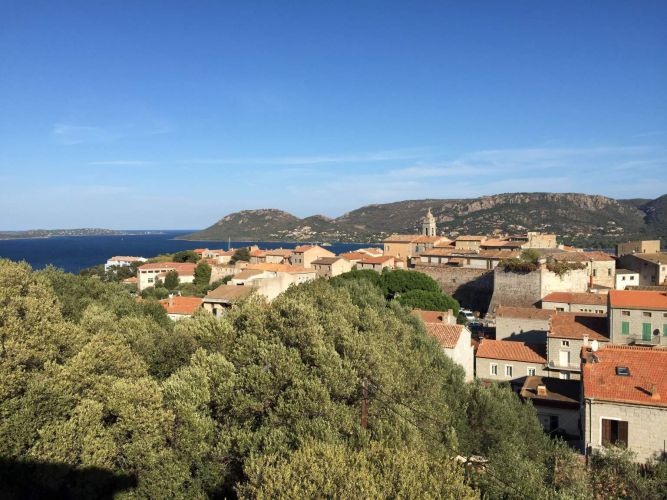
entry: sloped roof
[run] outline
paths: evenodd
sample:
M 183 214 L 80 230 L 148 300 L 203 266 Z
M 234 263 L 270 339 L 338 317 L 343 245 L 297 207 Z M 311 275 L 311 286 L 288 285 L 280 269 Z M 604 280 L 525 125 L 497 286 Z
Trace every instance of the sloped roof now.
M 164 299 L 159 301 L 162 306 L 164 307 L 168 314 L 192 315 L 196 310 L 198 308 L 202 306 L 203 302 L 202 298 L 194 297 L 175 296 L 170 299 Z
M 513 361 L 536 363 L 541 364 L 546 363 L 546 345 L 540 344 L 529 344 L 524 342 L 514 341 L 484 339 L 480 342 L 477 350 L 476 357 L 481 358 L 495 359 Z
M 416 309 L 414 309 L 410 312 L 414 315 L 418 317 L 425 323 L 441 323 L 449 316 L 448 312 L 439 311 L 435 311 Z
M 667 350 L 647 347 L 612 345 L 604 345 L 597 351 L 590 354 L 595 356 L 596 361 L 588 360 L 584 363 L 582 376 L 584 387 L 584 397 L 599 400 L 645 405 L 667 406 Z M 629 369 L 629 376 L 616 375 L 616 367 L 624 367 Z
M 253 291 L 252 287 L 244 286 L 224 284 L 209 292 L 203 300 L 205 302 L 210 299 L 214 300 L 232 302 L 240 300 L 250 295 Z
M 612 308 L 626 308 L 649 309 L 667 310 L 667 293 L 660 291 L 630 290 L 609 290 L 609 300 Z
M 253 264 L 248 264 L 245 268 L 246 270 L 265 271 L 273 272 L 296 273 L 303 273 L 316 272 L 312 269 L 309 269 L 302 266 L 297 266 L 288 264 L 270 263 L 255 263 Z
M 591 341 L 596 340 L 604 342 L 609 342 L 608 331 L 607 316 L 603 314 L 581 313 L 559 312 L 552 317 L 548 337 L 582 340 L 586 335 Z
M 340 254 L 340 257 L 342 257 L 346 259 L 351 261 L 356 260 L 360 260 L 365 258 L 369 255 L 364 253 L 363 253 L 356 251 L 358 252 L 348 252 Z
M 579 407 L 580 387 L 580 380 L 563 380 L 558 378 L 535 376 L 527 376 L 520 392 L 521 397 L 538 402 L 564 403 L 569 406 L 575 407 Z M 541 385 L 545 386 L 547 393 L 543 395 L 539 394 L 537 388 Z
M 391 256 L 385 256 L 373 257 L 367 256 L 361 259 L 361 264 L 382 264 L 388 261 L 393 261 L 395 257 Z
M 393 234 L 382 241 L 385 243 L 412 243 L 422 235 L 410 234 L 412 235 L 398 234 Z
M 428 323 L 425 323 L 427 334 L 436 340 L 441 347 L 450 349 L 455 348 L 459 340 L 461 334 L 465 326 L 456 324 L 453 325 L 441 323 Z
M 197 264 L 190 263 L 162 262 L 160 263 L 152 263 L 144 264 L 137 269 L 142 270 L 161 270 L 165 271 L 174 270 L 180 275 L 193 275 Z
M 553 292 L 542 298 L 542 302 L 554 302 L 587 305 L 602 305 L 606 306 L 608 298 L 606 294 L 588 293 L 558 292 Z
M 589 252 L 566 252 L 554 254 L 552 256 L 556 261 L 571 262 L 586 262 L 591 260 L 596 261 L 613 261 L 615 260 L 610 254 L 599 251 L 591 251 Z
M 557 313 L 555 310 L 544 309 L 540 309 L 528 307 L 499 306 L 496 310 L 496 317 L 518 318 L 525 319 L 548 320 Z
M 108 261 L 114 261 L 131 262 L 135 262 L 145 260 L 143 257 L 131 256 L 113 256 L 108 259 Z
M 631 254 L 635 257 L 655 264 L 667 264 L 667 252 L 659 252 L 657 253 L 639 253 Z
M 312 264 L 317 265 L 331 265 L 340 260 L 347 260 L 342 257 L 338 256 L 334 257 L 321 257 L 313 261 L 312 260 Z

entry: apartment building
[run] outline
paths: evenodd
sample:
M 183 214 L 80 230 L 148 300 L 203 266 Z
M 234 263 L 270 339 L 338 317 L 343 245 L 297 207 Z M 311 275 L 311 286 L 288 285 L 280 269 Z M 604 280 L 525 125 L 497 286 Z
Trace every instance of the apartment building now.
M 667 293 L 655 291 L 625 290 L 611 290 L 608 297 L 609 323 L 610 336 L 612 343 L 654 346 L 667 346 Z

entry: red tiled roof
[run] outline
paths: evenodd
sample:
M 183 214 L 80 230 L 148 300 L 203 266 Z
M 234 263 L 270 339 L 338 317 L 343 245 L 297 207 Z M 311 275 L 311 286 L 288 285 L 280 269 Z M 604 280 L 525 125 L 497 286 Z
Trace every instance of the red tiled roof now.
M 481 241 L 479 242 L 486 240 L 487 238 L 486 236 L 478 235 L 464 235 L 456 238 L 455 241 Z
M 557 313 L 555 310 L 541 309 L 526 307 L 499 306 L 496 311 L 496 317 L 520 318 L 527 319 L 548 320 Z
M 173 298 L 160 300 L 160 304 L 164 307 L 168 314 L 192 315 L 196 310 L 197 308 L 201 307 L 203 300 L 197 297 L 192 297 L 174 296 Z
M 340 254 L 340 257 L 342 257 L 346 259 L 351 261 L 356 260 L 360 260 L 365 258 L 369 256 L 368 255 L 357 251 L 358 252 L 349 252 Z
M 411 243 L 421 236 L 416 234 L 407 235 L 403 234 L 393 234 L 382 241 L 388 243 Z
M 596 340 L 606 342 L 610 341 L 607 335 L 608 328 L 607 323 L 607 316 L 602 314 L 578 313 L 559 312 L 552 317 L 548 337 L 575 339 L 580 340 L 587 336 L 591 341 Z
M 164 271 L 174 270 L 180 275 L 193 275 L 197 264 L 191 263 L 160 262 L 162 263 L 153 263 L 145 264 L 139 267 L 138 270 L 166 270 Z
M 659 291 L 619 290 L 609 290 L 609 300 L 612 308 L 625 308 L 652 309 L 667 310 L 667 293 Z
M 582 377 L 584 386 L 584 397 L 592 399 L 646 405 L 667 406 L 667 350 L 635 346 L 605 345 L 595 352 L 590 354 L 595 356 L 597 361 L 588 360 L 586 354 Z M 616 375 L 616 367 L 627 367 L 629 371 L 629 376 L 622 376 Z
M 276 249 L 266 250 L 266 255 L 271 256 L 277 256 L 288 257 L 292 255 L 293 251 L 293 250 L 289 249 L 285 249 L 279 248 L 280 249 Z
M 139 279 L 136 277 L 130 277 L 123 280 L 123 283 L 131 284 L 135 284 L 139 282 Z
M 542 302 L 555 302 L 572 304 L 593 305 L 607 305 L 607 294 L 587 293 L 559 292 L 553 292 L 542 298 Z
M 586 262 L 591 260 L 596 261 L 614 261 L 615 259 L 609 254 L 599 251 L 592 251 L 590 252 L 568 252 L 553 254 L 552 256 L 556 261 L 573 262 Z
M 391 260 L 391 261 L 395 260 L 393 256 L 387 256 L 373 257 L 365 256 L 365 257 L 361 259 L 361 263 L 364 264 L 382 264 L 386 262 Z
M 245 269 L 248 270 L 267 271 L 274 272 L 297 273 L 306 273 L 310 272 L 314 273 L 315 270 L 306 268 L 302 266 L 298 266 L 286 264 L 272 263 L 253 263 L 246 265 Z
M 437 311 L 433 311 L 417 309 L 414 309 L 410 312 L 414 315 L 421 318 L 424 323 L 443 323 L 444 320 L 448 318 L 449 315 L 448 312 Z
M 493 340 L 485 339 L 479 343 L 476 355 L 479 358 L 497 359 L 515 361 L 537 363 L 546 363 L 546 346 L 539 344 L 529 344 L 517 341 Z
M 441 347 L 450 349 L 454 348 L 458 342 L 464 327 L 465 326 L 456 324 L 452 325 L 441 323 L 425 323 L 427 334 L 436 340 Z

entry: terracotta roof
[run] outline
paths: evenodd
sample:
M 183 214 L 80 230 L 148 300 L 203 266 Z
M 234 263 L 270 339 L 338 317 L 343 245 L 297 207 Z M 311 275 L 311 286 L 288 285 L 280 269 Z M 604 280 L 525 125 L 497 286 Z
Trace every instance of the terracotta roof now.
M 506 259 L 515 258 L 520 255 L 520 251 L 508 250 L 481 250 L 477 256 L 473 255 L 469 258 L 479 257 L 477 258 L 492 259 Z
M 209 249 L 203 248 L 198 248 L 193 250 L 194 253 L 201 254 L 208 250 Z
M 204 299 L 204 302 L 211 300 L 212 301 L 222 301 L 233 302 L 244 298 L 250 295 L 253 291 L 253 287 L 224 284 L 213 290 L 208 292 L 208 293 Z
M 463 325 L 453 324 L 453 325 L 441 323 L 425 323 L 427 334 L 436 340 L 441 347 L 450 349 L 455 348 L 463 331 L 464 327 Z
M 290 249 L 286 249 L 278 248 L 280 249 L 276 249 L 266 250 L 266 255 L 271 256 L 278 256 L 287 257 L 291 256 L 294 252 L 294 251 Z
M 139 279 L 136 277 L 130 277 L 123 280 L 123 283 L 131 284 L 135 284 L 139 282 Z
M 340 254 L 340 257 L 342 257 L 346 259 L 351 261 L 360 260 L 365 258 L 369 256 L 368 255 L 364 253 L 356 252 L 346 252 L 348 253 L 344 253 Z
M 631 254 L 635 257 L 656 264 L 667 264 L 667 252 L 659 252 L 657 253 L 639 253 Z
M 528 376 L 525 380 L 520 392 L 521 397 L 537 402 L 565 404 L 574 407 L 579 407 L 580 389 L 580 381 L 576 380 L 564 380 L 555 378 L 536 376 Z M 544 385 L 546 390 L 545 394 L 538 394 L 538 386 Z
M 452 247 L 433 247 L 433 248 L 420 252 L 420 255 L 425 256 L 450 256 L 454 254 L 460 254 L 462 250 L 458 250 Z
M 609 300 L 612 308 L 625 308 L 650 309 L 667 310 L 667 293 L 659 291 L 619 290 L 610 290 L 609 295 Z
M 599 251 L 592 251 L 590 252 L 566 252 L 554 254 L 552 256 L 556 261 L 573 262 L 586 262 L 591 260 L 596 261 L 613 261 L 615 260 L 610 254 Z
M 455 241 L 481 241 L 479 242 L 486 240 L 487 238 L 486 236 L 478 235 L 463 235 L 456 238 Z
M 419 235 L 410 235 L 394 234 L 383 240 L 383 242 L 388 243 L 411 243 L 421 236 Z
M 605 342 L 609 341 L 608 334 L 607 316 L 602 314 L 579 313 L 559 312 L 552 317 L 548 337 L 572 339 L 582 340 L 586 335 L 591 341 L 596 340 Z
M 424 323 L 443 323 L 443 321 L 449 317 L 448 312 L 434 311 L 424 310 L 418 309 L 414 309 L 410 312 L 414 315 L 421 318 Z
M 160 300 L 160 304 L 164 307 L 168 314 L 192 315 L 202 304 L 203 302 L 202 298 L 194 297 L 175 296 L 171 298 Z
M 314 270 L 305 268 L 306 267 L 286 264 L 272 263 L 256 263 L 252 264 L 248 264 L 245 268 L 246 270 L 265 271 L 273 272 L 296 273 L 304 273 L 315 272 Z
M 331 265 L 340 260 L 345 260 L 345 259 L 339 256 L 335 256 L 337 257 L 321 257 L 313 261 L 312 262 L 313 265 Z
M 553 292 L 542 298 L 542 302 L 555 302 L 572 304 L 595 305 L 606 306 L 608 298 L 606 294 L 588 293 L 558 292 Z
M 647 347 L 612 345 L 605 345 L 595 352 L 585 352 L 582 378 L 584 386 L 584 397 L 592 399 L 646 405 L 667 406 L 667 350 Z M 616 367 L 625 367 L 629 369 L 629 376 L 616 375 Z M 589 360 L 593 355 L 597 361 Z
M 366 253 L 370 255 L 377 256 L 381 255 L 384 253 L 382 248 L 372 247 L 369 247 L 365 248 L 361 248 L 356 251 L 357 252 L 362 253 Z
M 267 252 L 264 250 L 258 249 L 254 249 L 250 251 L 249 254 L 252 257 L 262 257 L 266 256 Z
M 476 357 L 481 358 L 496 359 L 512 361 L 528 362 L 541 364 L 546 363 L 546 346 L 542 344 L 532 344 L 516 341 L 494 340 L 485 339 L 480 342 L 477 350 Z
M 496 317 L 518 318 L 527 319 L 549 320 L 550 318 L 556 314 L 556 310 L 541 309 L 526 307 L 499 306 L 496 311 Z
M 413 243 L 435 243 L 444 239 L 446 239 L 440 236 L 432 236 L 420 235 L 413 240 Z
M 481 247 L 500 247 L 521 248 L 523 242 L 510 241 L 506 240 L 498 239 L 488 239 L 482 242 Z
M 131 256 L 113 256 L 108 259 L 108 261 L 114 261 L 131 262 L 135 262 L 145 260 L 143 257 Z
M 193 275 L 197 264 L 191 263 L 160 262 L 162 263 L 154 263 L 144 264 L 138 267 L 139 270 L 163 270 L 165 271 L 174 270 L 180 275 Z
M 389 261 L 393 261 L 395 257 L 391 256 L 385 256 L 373 257 L 365 256 L 361 261 L 362 264 L 382 264 Z

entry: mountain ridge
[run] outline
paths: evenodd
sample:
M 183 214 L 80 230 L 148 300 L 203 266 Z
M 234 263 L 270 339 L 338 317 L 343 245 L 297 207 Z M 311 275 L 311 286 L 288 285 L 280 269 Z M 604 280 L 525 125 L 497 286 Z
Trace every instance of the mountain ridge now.
M 591 195 L 579 193 L 504 193 L 475 198 L 407 200 L 389 203 L 368 205 L 352 210 L 334 218 L 318 215 L 300 218 L 280 209 L 245 210 L 228 214 L 206 229 L 181 237 L 188 240 L 221 241 L 230 238 L 237 241 L 343 241 L 376 242 L 393 233 L 413 233 L 419 231 L 421 219 L 430 208 L 438 223 L 438 233 L 453 237 L 460 234 L 488 234 L 524 232 L 530 230 L 555 232 L 564 242 L 589 246 L 603 246 L 631 238 L 667 237 L 667 194 L 653 200 L 643 199 L 619 200 L 600 195 Z

